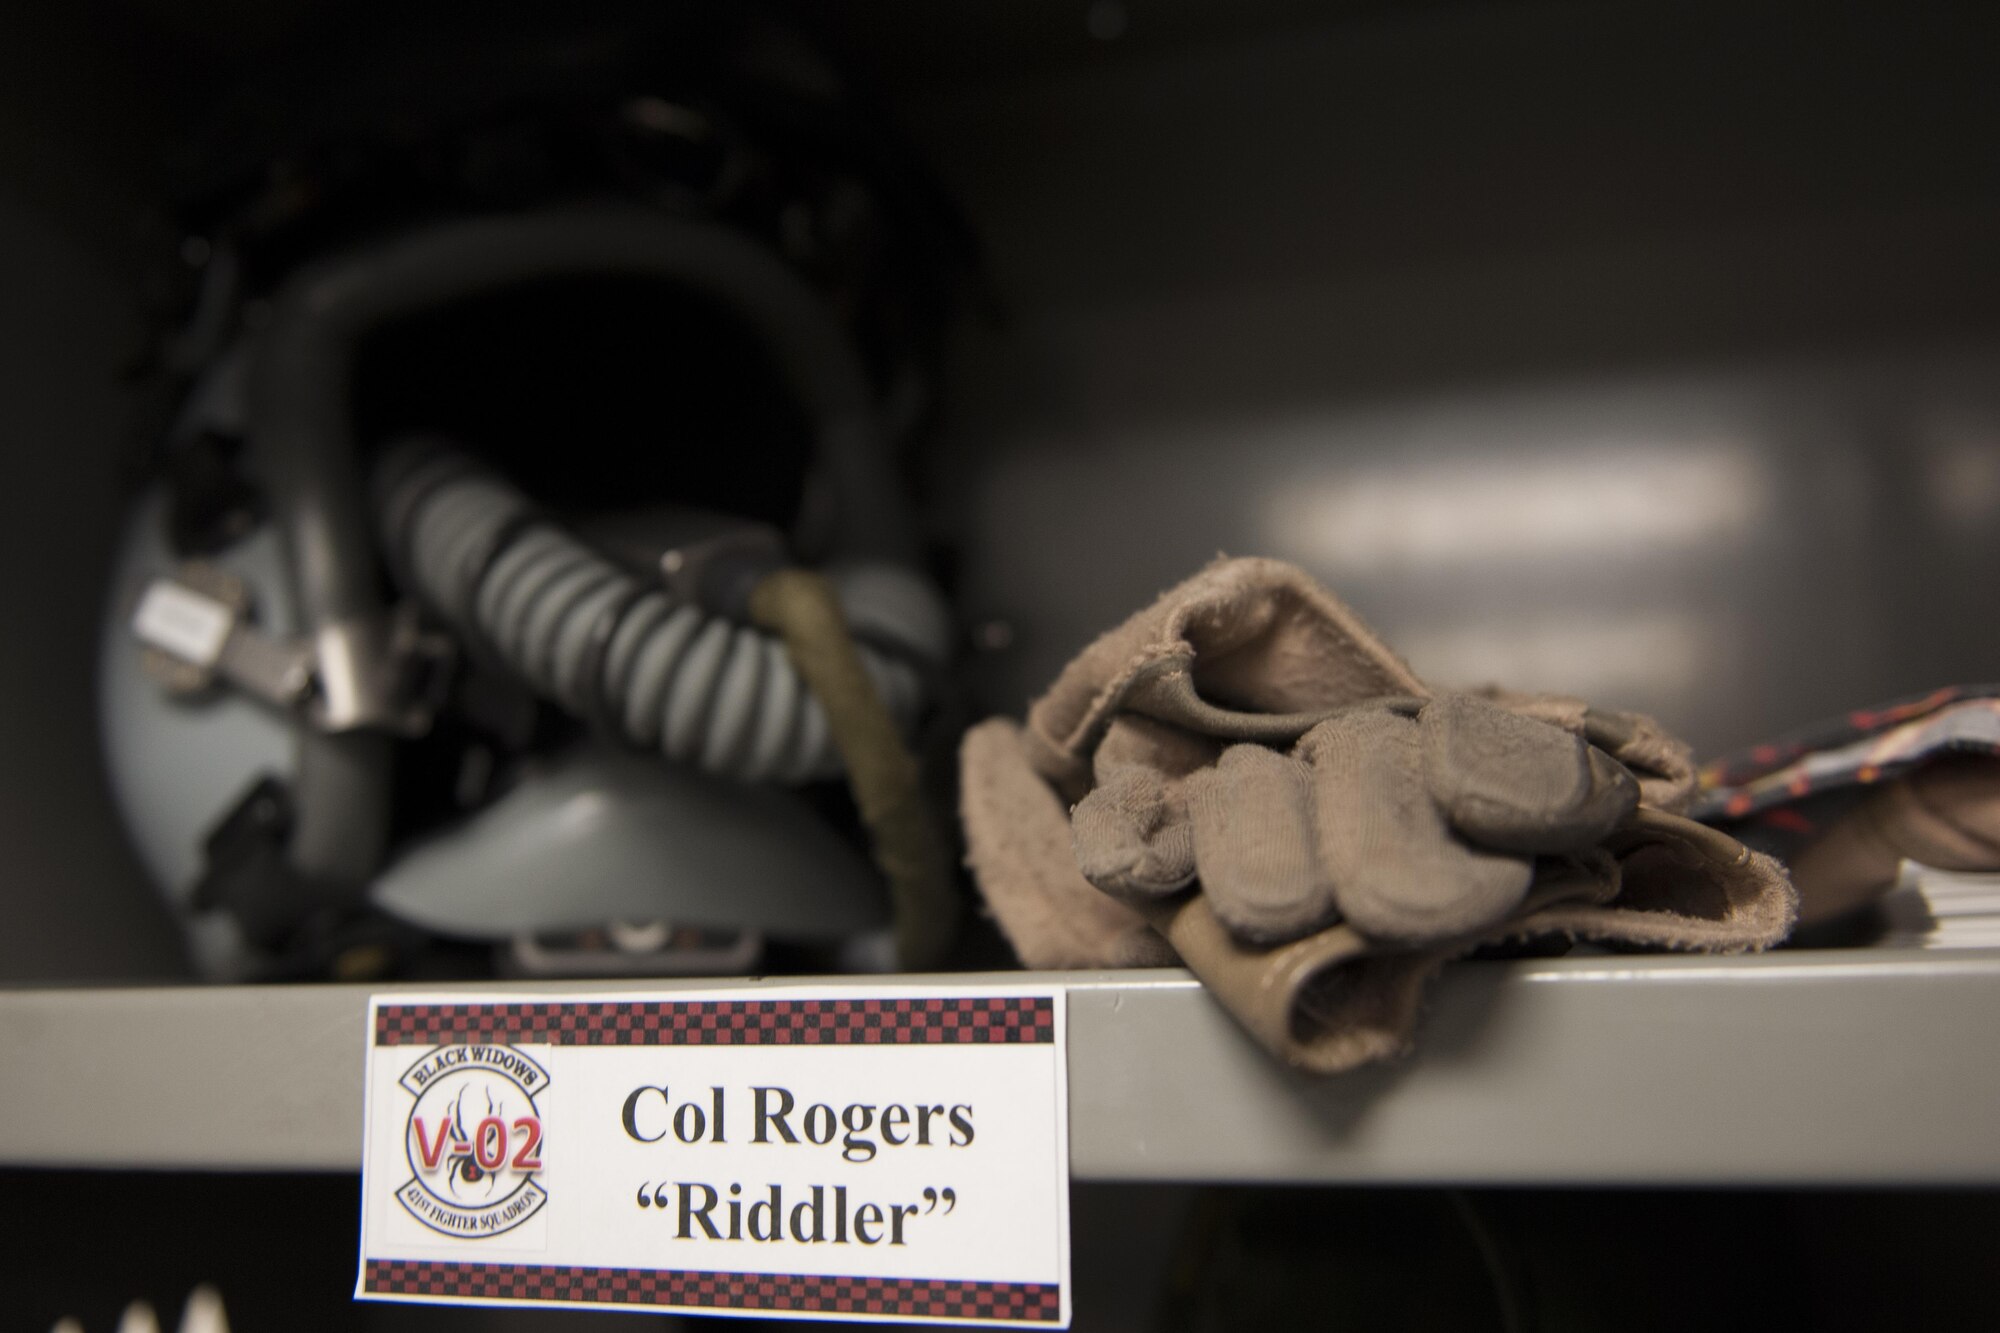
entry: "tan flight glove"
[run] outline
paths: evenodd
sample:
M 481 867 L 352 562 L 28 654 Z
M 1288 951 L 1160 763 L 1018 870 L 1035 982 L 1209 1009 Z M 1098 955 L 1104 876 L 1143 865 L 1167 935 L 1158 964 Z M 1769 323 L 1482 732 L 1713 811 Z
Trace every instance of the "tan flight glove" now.
M 1695 778 L 1686 748 L 1637 715 L 1598 713 L 1575 700 L 1537 696 L 1433 694 L 1342 605 L 1294 567 L 1260 559 L 1215 564 L 1088 648 L 1031 709 L 1026 730 L 996 719 L 965 740 L 963 806 L 972 866 L 994 915 L 1029 967 L 1124 966 L 1166 960 L 1161 936 L 1249 1029 L 1287 1062 L 1322 1071 L 1345 1069 L 1404 1047 L 1424 983 L 1443 962 L 1487 942 L 1554 932 L 1652 946 L 1727 950 L 1766 947 L 1788 931 L 1794 902 L 1781 870 L 1724 836 L 1663 811 L 1686 802 Z
M 1905 859 L 1936 870 L 1988 873 L 2000 869 L 2000 764 L 1989 758 L 1970 756 L 1933 763 L 1882 784 L 1788 859 L 1802 902 L 1802 925 L 1834 920 L 1873 901 L 1895 884 Z

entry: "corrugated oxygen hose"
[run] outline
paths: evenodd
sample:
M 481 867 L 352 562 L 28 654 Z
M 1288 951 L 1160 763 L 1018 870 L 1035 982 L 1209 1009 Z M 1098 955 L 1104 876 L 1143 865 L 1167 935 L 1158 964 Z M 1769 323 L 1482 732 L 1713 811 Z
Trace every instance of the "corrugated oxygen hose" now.
M 780 639 L 676 597 L 603 555 L 540 513 L 523 494 L 460 454 L 424 448 L 395 452 L 378 473 L 377 511 L 386 544 L 413 590 L 459 631 L 477 640 L 548 697 L 580 716 L 598 721 L 637 746 L 734 778 L 794 783 L 840 774 L 844 749 L 822 702 L 804 682 Z M 855 572 L 845 616 L 856 633 L 922 658 L 937 650 L 941 607 L 918 575 L 873 564 Z M 860 669 L 897 726 L 908 729 L 922 704 L 922 679 L 910 661 L 864 642 L 854 648 Z

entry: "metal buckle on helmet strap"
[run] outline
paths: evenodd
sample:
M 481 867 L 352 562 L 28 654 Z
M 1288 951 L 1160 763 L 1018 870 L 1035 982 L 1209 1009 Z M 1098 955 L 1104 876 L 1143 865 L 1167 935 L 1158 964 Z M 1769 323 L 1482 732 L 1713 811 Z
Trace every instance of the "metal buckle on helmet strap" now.
M 251 595 L 245 581 L 207 562 L 188 562 L 171 575 L 152 579 L 141 595 L 131 621 L 146 671 L 174 694 L 196 695 L 223 684 L 295 715 L 323 733 L 374 730 L 400 735 L 420 735 L 430 727 L 455 649 L 448 637 L 423 629 L 413 606 L 401 605 L 380 619 L 334 623 L 311 637 L 284 638 L 266 633 L 256 625 Z

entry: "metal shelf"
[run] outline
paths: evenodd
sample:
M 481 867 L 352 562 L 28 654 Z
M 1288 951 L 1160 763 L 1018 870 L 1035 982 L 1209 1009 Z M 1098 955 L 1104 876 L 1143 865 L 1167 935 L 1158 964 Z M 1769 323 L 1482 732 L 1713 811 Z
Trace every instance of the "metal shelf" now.
M 1079 1179 L 1342 1182 L 1971 1184 L 2000 1182 L 2000 1070 L 1991 1035 L 2000 1019 L 2000 953 L 1875 950 L 1735 958 L 1589 957 L 1460 965 L 1437 988 L 1415 1057 L 1391 1066 L 1324 1081 L 1286 1074 L 1247 1040 L 1184 972 L 1034 974 L 1069 987 L 1073 1172 Z M 0 991 L 0 1162 L 17 1165 L 272 1170 L 358 1169 L 365 987 Z M 512 991 L 582 992 L 604 986 L 567 983 L 492 987 Z M 1027 979 L 1032 973 L 937 978 L 939 985 Z M 658 991 L 757 984 L 707 981 L 649 985 Z

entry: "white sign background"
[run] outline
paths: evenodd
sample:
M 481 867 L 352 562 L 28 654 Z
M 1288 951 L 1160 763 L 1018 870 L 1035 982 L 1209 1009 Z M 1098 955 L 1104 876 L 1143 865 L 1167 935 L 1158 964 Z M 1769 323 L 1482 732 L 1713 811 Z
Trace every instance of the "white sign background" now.
M 361 1250 L 363 1279 L 370 1260 L 553 1265 L 670 1271 L 1049 1284 L 1060 1288 L 1060 1317 L 1032 1326 L 1067 1327 L 1070 1319 L 1066 1050 L 1062 991 L 1047 988 L 825 987 L 581 994 L 390 994 L 373 997 L 370 1012 Z M 441 1233 L 418 1220 L 396 1195 L 412 1177 L 410 1123 L 416 1099 L 400 1080 L 438 1044 L 375 1045 L 376 1006 L 897 1000 L 1036 997 L 1053 1003 L 1054 1042 L 779 1045 L 515 1045 L 549 1074 L 534 1100 L 542 1127 L 540 1186 L 547 1200 L 531 1217 L 501 1234 L 474 1238 Z M 821 1187 L 823 1242 L 751 1239 L 749 1206 L 768 1202 L 775 1185 L 787 1219 Z M 818 1103 L 840 1116 L 850 1105 L 875 1108 L 846 1156 L 844 1123 L 824 1146 L 809 1142 L 803 1118 Z M 756 1143 L 753 1088 L 784 1088 L 795 1102 L 787 1121 L 801 1141 L 785 1144 L 774 1126 Z M 383 1295 L 357 1283 L 357 1298 L 538 1305 L 559 1301 Z M 774 1310 L 591 1303 L 578 1309 L 700 1308 L 703 1313 L 770 1316 Z M 724 1238 L 710 1239 L 697 1218 L 707 1193 L 688 1185 L 712 1187 L 717 1205 L 706 1214 Z M 861 1244 L 854 1216 L 872 1203 L 876 1244 Z M 837 1188 L 845 1186 L 847 1241 L 834 1243 Z M 884 1139 L 882 1116 L 897 1104 L 910 1111 L 892 1127 L 901 1147 Z M 902 1322 L 1019 1322 L 884 1314 L 871 1317 Z M 682 1105 L 681 1131 L 705 1121 L 697 1143 L 680 1142 L 673 1117 Z M 730 1202 L 743 1205 L 742 1239 L 730 1239 Z M 641 1143 L 624 1126 L 626 1102 L 644 1087 L 633 1109 Z M 722 1143 L 713 1142 L 716 1088 L 722 1088 Z M 969 1144 L 948 1117 L 956 1106 L 973 1130 Z M 920 1108 L 940 1108 L 927 1115 L 929 1144 L 917 1142 Z M 901 1209 L 901 1244 L 892 1243 L 892 1209 Z M 811 1318 L 870 1318 L 820 1309 Z

